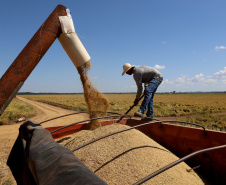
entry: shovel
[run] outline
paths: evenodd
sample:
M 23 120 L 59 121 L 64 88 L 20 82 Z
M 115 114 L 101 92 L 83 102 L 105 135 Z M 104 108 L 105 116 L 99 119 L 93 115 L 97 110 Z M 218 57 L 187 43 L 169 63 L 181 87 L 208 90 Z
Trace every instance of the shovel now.
M 127 113 L 128 115 L 128 111 L 129 113 L 133 108 L 135 105 L 133 104 L 127 112 L 115 123 L 119 123 L 123 118 Z M 140 97 L 138 103 L 144 96 L 144 94 Z

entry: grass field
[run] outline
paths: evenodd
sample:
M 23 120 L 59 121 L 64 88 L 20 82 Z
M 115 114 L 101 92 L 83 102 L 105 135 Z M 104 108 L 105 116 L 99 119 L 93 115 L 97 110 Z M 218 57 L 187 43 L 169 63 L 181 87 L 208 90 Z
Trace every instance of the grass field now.
M 16 98 L 14 98 L 9 105 L 2 115 L 0 117 L 0 125 L 5 124 L 9 124 L 11 122 L 15 122 L 18 118 L 23 117 L 30 117 L 35 115 L 36 113 L 34 108 L 28 104 L 19 100 Z
M 205 94 L 155 94 L 154 101 L 154 109 L 155 117 L 175 117 L 175 120 L 187 121 L 203 125 L 207 128 L 212 129 L 224 131 L 226 130 L 226 94 L 216 93 L 217 94 L 207 93 Z M 50 104 L 64 108 L 73 110 L 78 111 L 88 111 L 84 98 L 83 94 L 64 94 L 50 95 L 19 95 L 25 98 Z M 108 100 L 110 106 L 108 112 L 115 112 L 123 114 L 132 106 L 135 98 L 135 94 L 104 94 Z M 138 106 L 134 107 L 128 114 L 133 115 L 139 108 L 140 102 Z M 14 107 L 14 101 L 13 101 L 9 106 Z M 19 106 L 15 109 L 21 109 Z M 7 112 L 11 112 L 8 109 Z

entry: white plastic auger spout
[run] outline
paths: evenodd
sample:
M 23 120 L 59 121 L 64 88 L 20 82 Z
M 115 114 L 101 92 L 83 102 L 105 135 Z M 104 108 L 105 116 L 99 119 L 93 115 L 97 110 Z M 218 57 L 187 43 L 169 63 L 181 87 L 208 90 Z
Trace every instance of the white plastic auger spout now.
M 61 25 L 62 32 L 58 38 L 59 41 L 66 52 L 76 67 L 80 67 L 82 65 L 86 62 L 90 60 L 90 57 L 85 48 L 81 42 L 79 38 L 75 32 L 75 30 L 72 18 L 70 14 L 70 11 L 67 9 L 68 16 L 59 16 L 59 18 Z

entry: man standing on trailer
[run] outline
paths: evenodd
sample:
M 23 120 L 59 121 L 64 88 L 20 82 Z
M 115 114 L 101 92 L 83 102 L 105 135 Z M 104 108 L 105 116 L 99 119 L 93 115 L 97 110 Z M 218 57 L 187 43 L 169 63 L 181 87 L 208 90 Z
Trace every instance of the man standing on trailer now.
M 133 77 L 136 83 L 137 87 L 137 93 L 134 102 L 135 107 L 138 103 L 143 91 L 142 83 L 144 83 L 145 88 L 144 95 L 144 99 L 138 111 L 133 114 L 136 116 L 143 117 L 145 111 L 147 110 L 146 114 L 147 118 L 153 119 L 152 118 L 154 117 L 153 106 L 153 98 L 156 91 L 158 87 L 161 83 L 163 81 L 163 77 L 161 73 L 159 71 L 152 67 L 144 66 L 138 66 L 132 65 L 126 62 L 123 66 L 123 71 L 122 75 L 126 74 L 131 75 L 133 74 Z

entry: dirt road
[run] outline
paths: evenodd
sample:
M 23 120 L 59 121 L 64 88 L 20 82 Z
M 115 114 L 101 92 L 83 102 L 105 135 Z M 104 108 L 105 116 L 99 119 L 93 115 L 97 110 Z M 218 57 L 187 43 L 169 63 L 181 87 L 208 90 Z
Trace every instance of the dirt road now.
M 19 132 L 18 131 L 19 128 L 22 123 L 18 124 L 6 125 L 0 126 L 0 184 L 2 184 L 7 181 L 10 183 L 9 181 L 15 182 L 10 170 L 6 164 L 7 159 L 13 145 L 17 137 Z M 36 109 L 37 115 L 29 119 L 29 120 L 34 121 L 39 123 L 53 118 L 68 114 L 74 113 L 76 112 L 72 111 L 45 104 L 43 103 L 37 102 L 20 97 L 17 97 L 17 98 L 30 104 Z M 89 118 L 88 114 L 76 114 L 74 115 L 68 116 L 50 121 L 42 124 L 43 127 L 55 126 L 60 125 L 65 125 L 77 122 L 78 121 L 84 120 Z

